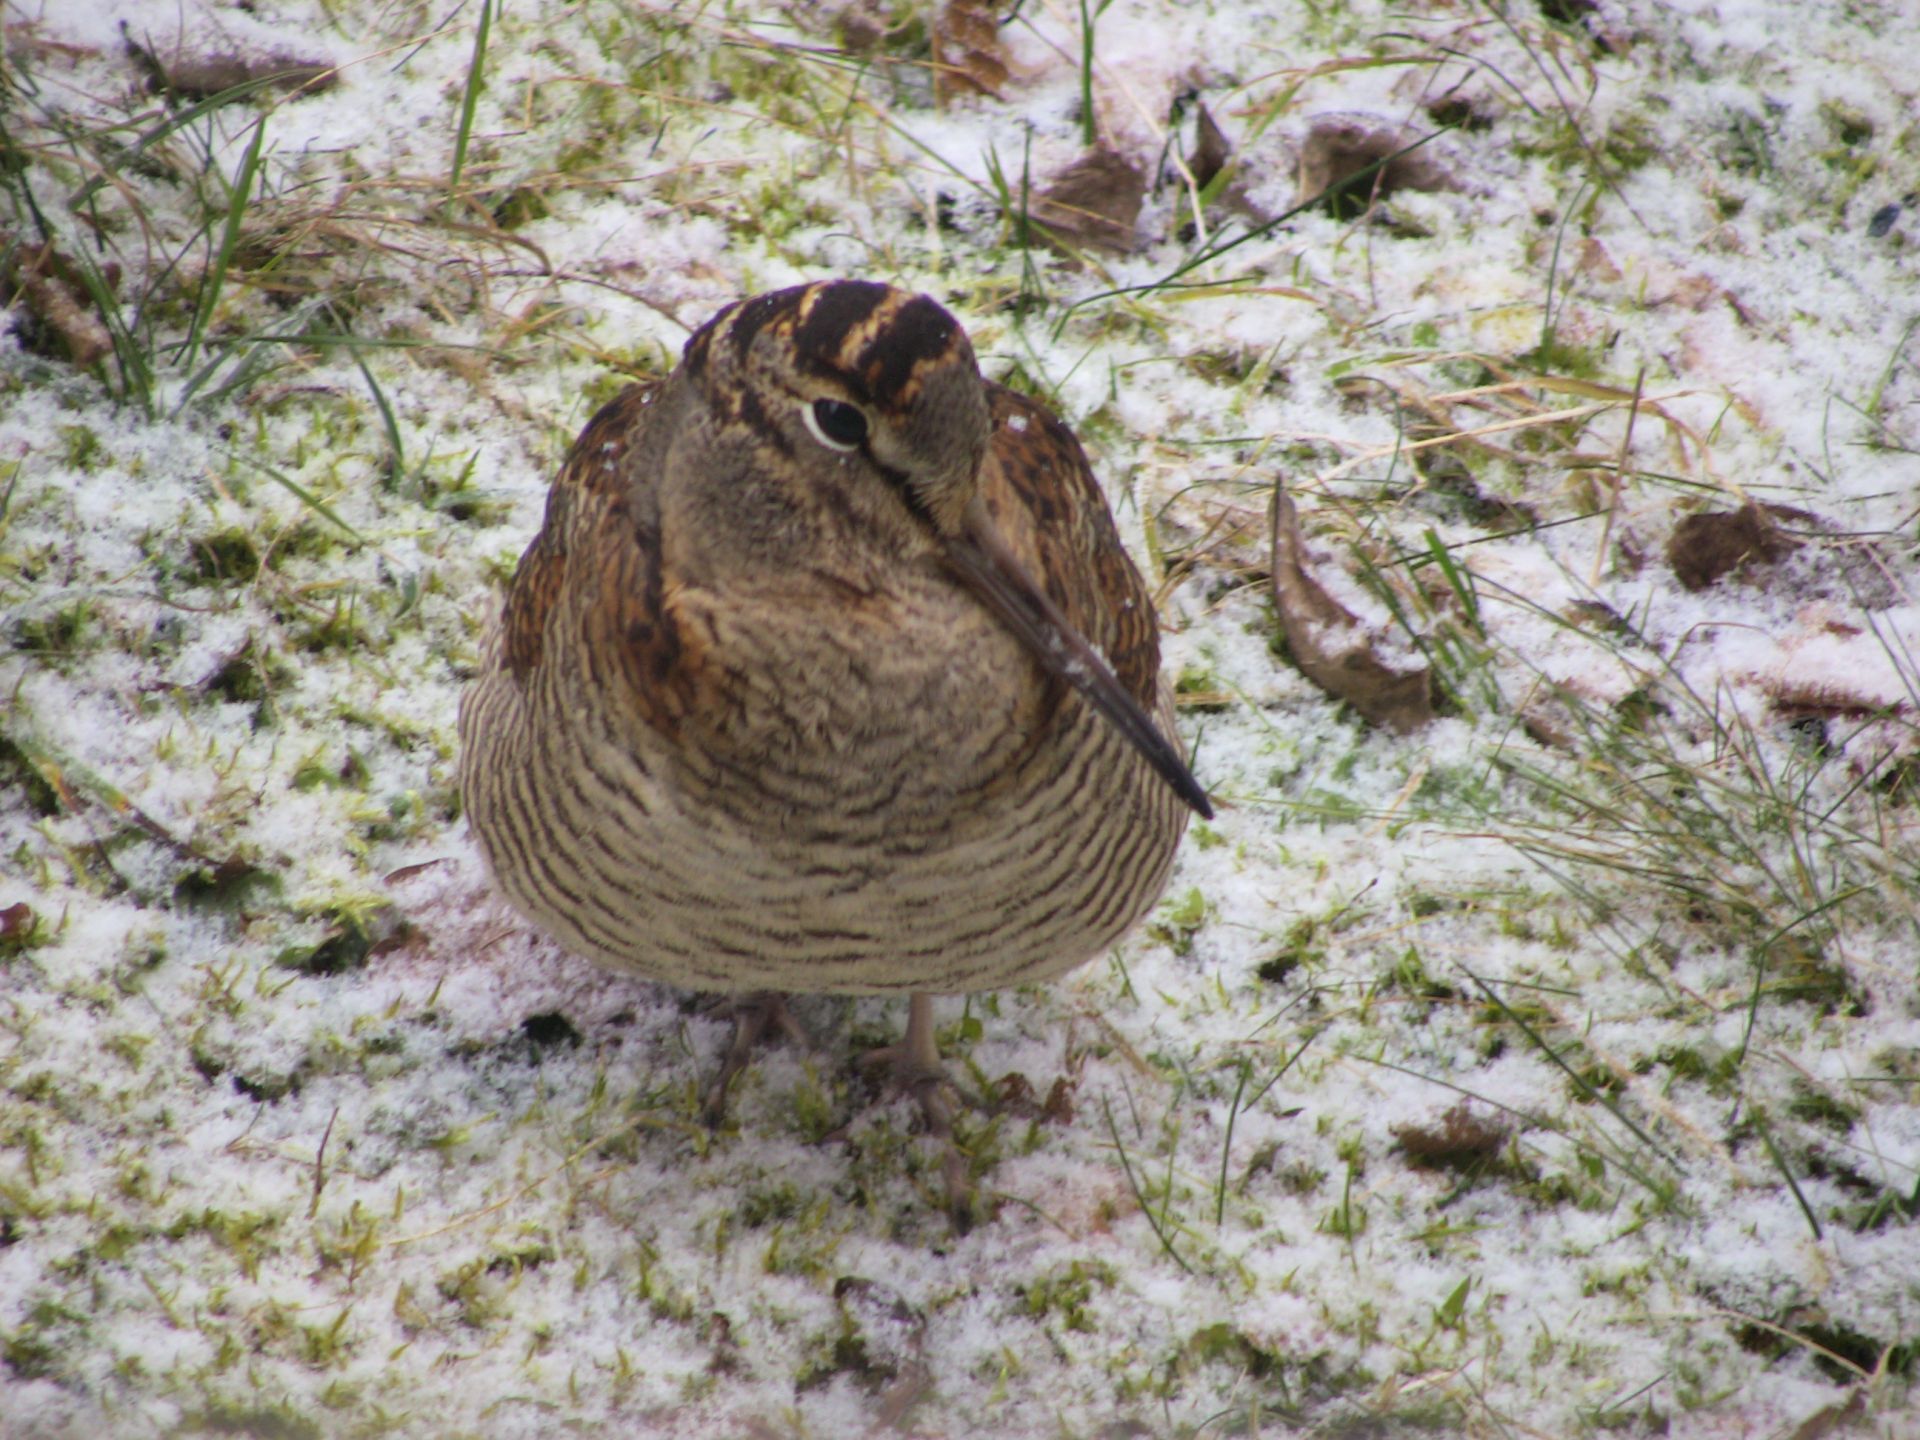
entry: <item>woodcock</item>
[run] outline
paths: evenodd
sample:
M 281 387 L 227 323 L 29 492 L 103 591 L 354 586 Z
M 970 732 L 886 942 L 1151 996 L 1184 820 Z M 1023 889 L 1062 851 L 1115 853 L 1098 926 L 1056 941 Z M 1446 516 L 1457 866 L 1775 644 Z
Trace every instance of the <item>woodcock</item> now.
M 944 1137 L 950 1118 L 929 997 L 1045 979 L 1083 963 L 1124 934 L 1160 894 L 1189 810 L 1211 813 L 1175 742 L 1152 605 L 1074 435 L 1041 405 L 982 377 L 964 329 L 933 299 L 866 282 L 831 281 L 772 292 L 729 307 L 693 335 L 666 381 L 627 389 L 593 417 L 563 465 L 460 708 L 461 780 L 470 823 L 499 887 L 517 909 L 572 951 L 614 969 L 692 989 L 751 993 L 711 1104 L 717 1107 L 759 1028 L 785 1018 L 778 992 L 911 993 L 907 1039 L 887 1052 Z

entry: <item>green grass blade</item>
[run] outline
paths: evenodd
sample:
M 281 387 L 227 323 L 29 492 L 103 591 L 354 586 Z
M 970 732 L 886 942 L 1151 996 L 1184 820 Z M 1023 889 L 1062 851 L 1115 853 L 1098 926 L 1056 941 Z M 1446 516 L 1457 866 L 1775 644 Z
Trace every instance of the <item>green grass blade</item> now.
M 207 275 L 200 286 L 198 301 L 181 360 L 181 368 L 190 370 L 223 289 L 228 268 L 239 241 L 249 201 L 258 173 L 265 132 L 265 117 L 253 125 L 253 136 L 241 160 L 228 196 L 228 208 L 220 242 Z
M 462 100 L 448 182 L 448 194 L 457 203 L 460 183 L 470 142 L 475 113 L 479 97 L 485 87 L 485 61 L 493 14 L 493 0 L 482 0 L 472 55 L 462 93 Z

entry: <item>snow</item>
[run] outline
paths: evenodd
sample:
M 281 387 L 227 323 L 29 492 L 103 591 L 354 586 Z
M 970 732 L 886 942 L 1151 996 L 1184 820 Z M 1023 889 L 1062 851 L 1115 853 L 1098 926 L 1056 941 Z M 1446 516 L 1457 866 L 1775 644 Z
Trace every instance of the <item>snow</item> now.
M 1912 533 L 1919 507 L 1913 7 L 1602 0 L 1582 31 L 1450 5 L 1114 2 L 1098 12 L 1094 98 L 1101 134 L 1146 168 L 1179 133 L 1173 100 L 1197 92 L 1240 153 L 1249 203 L 1289 208 L 1312 117 L 1355 113 L 1425 132 L 1425 103 L 1456 85 L 1494 122 L 1427 147 L 1449 188 L 1387 197 L 1391 226 L 1307 212 L 1181 277 L 1214 290 L 1147 291 L 1192 256 L 1185 191 L 1151 184 L 1135 252 L 1083 270 L 1036 251 L 1048 307 L 1031 315 L 988 176 L 1043 178 L 1081 152 L 1080 6 L 1021 5 L 1003 95 L 936 107 L 901 50 L 827 63 L 834 28 L 805 8 L 520 4 L 496 13 L 467 178 L 545 206 L 510 230 L 444 199 L 477 13 L 338 5 L 24 3 L 7 10 L 12 142 L 49 115 L 138 135 L 162 116 L 121 42 L 340 61 L 332 89 L 221 107 L 155 144 L 165 180 L 127 169 L 151 228 L 106 201 L 103 241 L 65 201 L 92 171 L 56 145 L 26 170 L 62 249 L 119 262 L 123 297 L 165 263 L 202 275 L 225 213 L 198 211 L 266 124 L 257 235 L 281 269 L 234 280 L 202 350 L 306 316 L 381 345 L 282 347 L 262 377 L 211 400 L 161 355 L 152 404 L 124 403 L 13 325 L 0 343 L 0 911 L 24 902 L 40 930 L 0 950 L 0 1434 L 865 1435 L 1294 1434 L 1373 1424 L 1446 1433 L 1800 1435 L 1859 1396 L 1858 1433 L 1909 1434 L 1920 1259 L 1911 781 L 1920 627 Z M 1161 909 L 1111 956 L 1047 986 L 939 1002 L 961 1082 L 1034 1099 L 964 1120 L 998 1213 L 960 1234 L 912 1108 L 855 1078 L 849 1053 L 900 1028 L 888 1001 L 797 1000 L 815 1043 L 756 1057 L 717 1132 L 697 1112 L 728 1031 L 685 996 L 568 958 L 497 900 L 457 812 L 454 715 L 498 581 L 538 524 L 553 465 L 620 371 L 670 366 L 693 326 L 741 295 L 840 271 L 928 289 L 961 315 L 987 372 L 1047 390 L 1086 439 L 1132 554 L 1189 560 L 1160 598 L 1165 671 L 1205 697 L 1180 722 L 1219 814 L 1191 832 Z M 1397 665 L 1420 653 L 1346 557 L 1421 554 L 1429 531 L 1472 576 L 1487 685 L 1407 737 L 1373 731 L 1276 657 L 1265 573 L 1268 489 L 1296 495 L 1316 572 Z M 1447 405 L 1464 429 L 1644 389 L 1610 519 L 1624 408 L 1461 450 L 1484 497 L 1529 506 L 1540 524 L 1481 523 L 1438 499 L 1396 445 L 1433 399 L 1528 373 L 1552 273 L 1554 337 L 1588 367 L 1559 388 Z M 1677 518 L 1751 500 L 1792 507 L 1793 555 L 1689 593 L 1664 555 Z M 1463 1103 L 1506 1137 L 1471 1164 L 1418 1163 L 1404 1140 Z M 163 286 L 150 321 L 171 346 L 191 308 Z M 314 949 L 364 933 L 368 953 L 332 969 Z M 303 274 L 320 288 L 269 297 L 250 282 Z M 1600 185 L 1568 122 L 1612 157 Z M 1426 639 L 1461 612 L 1433 600 Z M 382 401 L 404 446 L 393 475 Z

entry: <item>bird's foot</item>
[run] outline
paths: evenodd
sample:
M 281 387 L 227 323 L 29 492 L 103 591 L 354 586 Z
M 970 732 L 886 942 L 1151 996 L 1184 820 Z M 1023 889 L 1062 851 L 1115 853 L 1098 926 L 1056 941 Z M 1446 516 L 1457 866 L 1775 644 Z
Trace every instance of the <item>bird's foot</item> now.
M 889 1070 L 894 1092 L 912 1095 L 920 1109 L 928 1131 L 940 1147 L 942 1175 L 950 1214 L 959 1230 L 970 1228 L 977 1196 L 969 1176 L 967 1159 L 953 1139 L 953 1124 L 962 1098 L 940 1055 L 934 1035 L 931 995 L 915 994 L 911 997 L 908 1028 L 898 1043 L 876 1048 L 858 1057 L 861 1068 Z
M 735 1077 L 745 1068 L 755 1048 L 774 1031 L 801 1047 L 810 1045 L 810 1037 L 792 1013 L 785 996 L 777 992 L 758 992 L 722 998 L 706 1012 L 719 1017 L 732 1017 L 735 1032 L 719 1071 L 703 1095 L 702 1112 L 709 1126 L 717 1126 L 724 1118 L 728 1092 Z

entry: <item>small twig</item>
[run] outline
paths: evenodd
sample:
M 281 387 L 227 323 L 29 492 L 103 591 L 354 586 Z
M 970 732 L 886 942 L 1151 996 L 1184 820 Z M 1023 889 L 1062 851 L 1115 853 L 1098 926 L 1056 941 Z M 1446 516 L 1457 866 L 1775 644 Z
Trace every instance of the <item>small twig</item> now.
M 324 1156 L 339 1110 L 337 1104 L 330 1115 L 315 1155 L 312 1194 L 308 1212 L 308 1219 L 316 1215 L 326 1180 Z
M 1610 492 L 1602 534 L 1597 545 L 1589 578 L 1589 585 L 1598 585 L 1616 517 L 1632 439 L 1644 385 L 1646 367 L 1643 362 L 1636 375 L 1632 399 L 1629 404 L 1627 420 L 1610 485 Z

